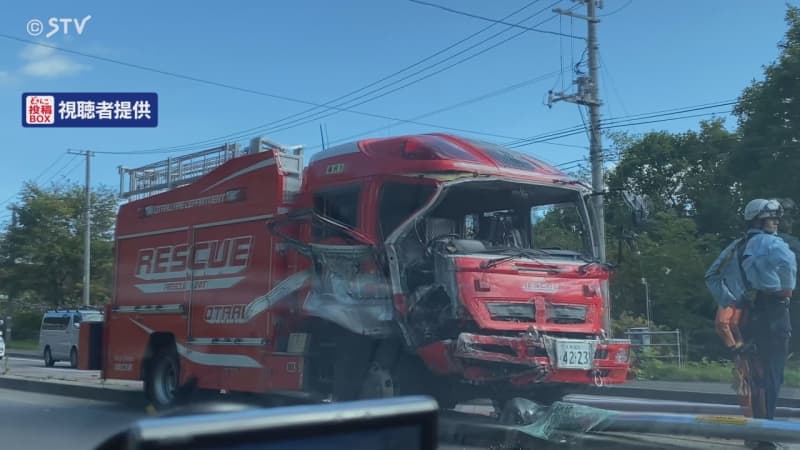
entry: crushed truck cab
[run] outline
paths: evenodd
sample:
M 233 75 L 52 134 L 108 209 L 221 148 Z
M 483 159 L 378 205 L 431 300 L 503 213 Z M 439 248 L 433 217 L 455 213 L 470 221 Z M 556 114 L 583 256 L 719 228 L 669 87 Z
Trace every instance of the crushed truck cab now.
M 304 168 L 301 148 L 290 149 L 255 138 L 245 152 L 232 145 L 138 169 L 122 169 L 129 182 L 120 188 L 132 201 L 121 207 L 117 227 L 117 270 L 114 300 L 107 313 L 105 377 L 142 378 L 154 404 L 169 404 L 184 384 L 233 391 L 269 392 L 302 391 L 343 399 L 418 393 L 433 394 L 446 404 L 481 396 L 509 398 L 544 387 L 624 383 L 628 369 L 629 341 L 608 339 L 602 325 L 604 301 L 602 285 L 610 276 L 609 266 L 597 260 L 588 187 L 535 158 L 488 143 L 445 134 L 428 134 L 363 140 L 319 151 Z

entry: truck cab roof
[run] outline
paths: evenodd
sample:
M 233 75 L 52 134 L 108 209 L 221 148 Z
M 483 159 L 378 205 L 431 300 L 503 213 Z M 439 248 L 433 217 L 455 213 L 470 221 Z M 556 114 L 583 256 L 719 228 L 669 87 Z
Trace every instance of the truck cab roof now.
M 434 133 L 362 140 L 335 146 L 314 154 L 311 158 L 304 182 L 314 186 L 340 183 L 345 180 L 384 175 L 418 175 L 426 173 L 457 172 L 471 173 L 475 175 L 500 176 L 539 182 L 572 181 L 571 177 L 537 158 L 491 143 L 448 134 Z

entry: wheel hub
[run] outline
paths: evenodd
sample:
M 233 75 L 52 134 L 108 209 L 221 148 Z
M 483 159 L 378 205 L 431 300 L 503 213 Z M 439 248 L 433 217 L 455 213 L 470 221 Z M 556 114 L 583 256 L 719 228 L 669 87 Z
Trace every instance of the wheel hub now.
M 175 366 L 170 363 L 166 363 L 161 370 L 161 376 L 157 377 L 158 381 L 155 383 L 156 393 L 159 399 L 163 404 L 167 404 L 171 403 L 174 397 L 177 386 L 177 372 Z
M 394 381 L 391 372 L 377 363 L 373 363 L 367 373 L 362 387 L 361 398 L 384 398 L 394 396 Z

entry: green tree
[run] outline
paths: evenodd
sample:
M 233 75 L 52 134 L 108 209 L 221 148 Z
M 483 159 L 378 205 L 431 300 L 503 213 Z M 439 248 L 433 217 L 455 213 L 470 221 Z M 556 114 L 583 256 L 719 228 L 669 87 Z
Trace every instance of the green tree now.
M 728 170 L 730 154 L 737 144 L 736 135 L 726 130 L 721 119 L 701 122 L 699 131 L 688 131 L 684 133 L 652 132 L 638 137 L 617 133 L 613 138 L 622 155 L 619 163 L 608 177 L 608 184 L 613 189 L 626 189 L 638 194 L 647 194 L 657 211 L 672 211 L 680 216 L 694 218 L 699 233 L 718 233 L 728 238 L 738 233 L 740 226 L 737 215 L 742 200 L 736 182 Z
M 714 316 L 715 306 L 705 287 L 703 274 L 720 250 L 717 240 L 712 236 L 698 236 L 694 221 L 669 212 L 659 212 L 649 225 L 640 231 L 633 247 L 625 247 L 623 262 L 619 266 L 614 282 L 613 298 L 614 306 L 620 313 L 628 311 L 640 316 L 646 313 L 645 293 L 642 279 L 646 277 L 649 288 L 654 322 L 674 328 L 688 329 L 713 327 L 711 321 Z
M 577 208 L 573 203 L 548 207 L 546 211 L 537 208 L 537 213 L 541 215 L 534 221 L 532 229 L 532 243 L 535 248 L 543 248 L 569 250 L 580 252 L 590 252 L 586 236 L 588 231 L 582 221 Z
M 611 191 L 627 190 L 648 196 L 654 206 L 649 223 L 638 227 L 632 225 L 630 210 L 618 194 L 606 198 L 607 244 L 609 259 L 619 265 L 611 287 L 613 313 L 618 318 L 631 314 L 642 316 L 646 314 L 646 294 L 643 279 L 647 279 L 653 322 L 671 329 L 679 328 L 707 343 L 704 353 L 712 356 L 719 348 L 719 340 L 713 338 L 715 305 L 705 286 L 703 274 L 724 245 L 742 229 L 737 215 L 740 197 L 728 171 L 728 157 L 736 142 L 736 135 L 724 129 L 721 120 L 700 123 L 700 130 L 681 133 L 653 132 L 638 136 L 618 133 L 613 137 L 621 153 L 619 164 L 607 175 Z
M 780 53 L 778 58 L 764 68 L 764 80 L 754 81 L 744 90 L 734 111 L 738 118 L 742 144 L 736 148 L 732 159 L 731 172 L 741 181 L 744 198 L 781 196 L 800 197 L 800 156 L 800 85 L 797 81 L 800 76 L 800 9 L 789 5 L 785 18 L 788 27 L 783 41 L 779 43 Z
M 23 299 L 55 306 L 80 304 L 83 286 L 83 245 L 85 218 L 83 213 L 84 197 L 83 187 L 76 184 L 55 184 L 49 187 L 43 187 L 28 182 L 22 189 L 18 203 L 13 206 L 16 216 L 16 224 L 9 225 L 2 242 L 2 273 L 6 290 L 16 292 L 17 300 Z M 111 296 L 113 228 L 117 205 L 115 195 L 108 188 L 100 188 L 92 191 L 91 280 L 91 299 L 94 304 L 101 304 L 107 301 Z

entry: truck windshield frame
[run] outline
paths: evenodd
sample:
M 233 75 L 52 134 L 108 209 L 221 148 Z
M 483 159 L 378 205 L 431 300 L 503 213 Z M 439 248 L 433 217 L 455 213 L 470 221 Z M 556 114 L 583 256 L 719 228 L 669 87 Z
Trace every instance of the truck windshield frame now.
M 414 222 L 414 229 L 402 234 L 414 236 L 423 246 L 439 236 L 451 236 L 456 239 L 482 242 L 486 253 L 507 253 L 508 249 L 544 250 L 549 258 L 564 257 L 573 258 L 579 256 L 591 258 L 595 257 L 590 216 L 581 191 L 571 187 L 520 182 L 515 180 L 495 179 L 491 180 L 473 180 L 456 182 L 442 190 L 433 205 L 418 214 Z M 573 242 L 573 246 L 536 245 L 540 236 L 534 233 L 544 224 L 549 224 L 550 242 Z M 491 233 L 503 233 L 497 228 L 504 228 L 513 236 L 500 239 Z M 572 226 L 572 231 L 565 233 L 556 226 L 560 223 Z M 569 209 L 569 214 L 561 214 L 565 207 Z M 534 214 L 539 211 L 538 220 L 534 220 Z M 550 210 L 542 213 L 544 207 Z

